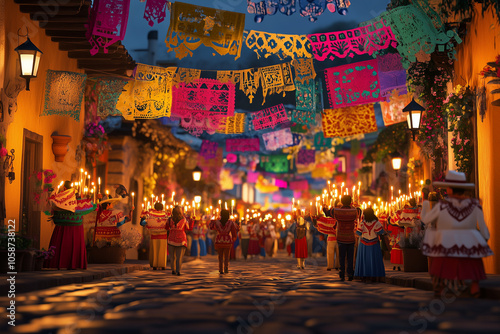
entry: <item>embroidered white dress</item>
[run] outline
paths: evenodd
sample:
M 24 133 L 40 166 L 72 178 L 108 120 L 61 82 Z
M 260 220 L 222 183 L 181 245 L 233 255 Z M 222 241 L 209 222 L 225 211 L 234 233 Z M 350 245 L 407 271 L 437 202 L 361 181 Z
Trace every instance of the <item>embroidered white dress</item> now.
M 432 257 L 482 258 L 494 254 L 486 242 L 490 236 L 488 229 L 485 222 L 482 209 L 477 199 L 449 197 L 445 200 L 442 200 L 429 211 L 422 212 L 422 220 L 427 226 L 423 242 L 422 250 L 423 254 Z

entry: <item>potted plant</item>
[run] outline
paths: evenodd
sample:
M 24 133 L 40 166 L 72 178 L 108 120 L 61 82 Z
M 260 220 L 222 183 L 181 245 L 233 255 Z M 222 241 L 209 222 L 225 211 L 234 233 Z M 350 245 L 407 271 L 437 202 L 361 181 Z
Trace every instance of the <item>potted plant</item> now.
M 34 271 L 38 271 L 42 270 L 43 266 L 43 263 L 47 260 L 48 260 L 52 259 L 55 254 L 55 251 L 56 247 L 54 246 L 50 246 L 48 250 L 45 250 L 43 247 L 42 249 L 37 251 L 36 253 L 34 267 Z
M 106 263 L 111 263 L 122 264 L 125 260 L 125 253 L 127 249 L 137 248 L 142 239 L 141 233 L 131 225 L 120 227 L 120 238 L 115 238 L 108 240 L 103 238 L 101 239 L 96 239 L 94 246 L 87 247 L 88 262 L 101 264 Z
M 86 124 L 84 129 L 83 146 L 85 152 L 88 158 L 93 161 L 98 157 L 104 153 L 109 147 L 108 142 L 108 138 L 103 126 L 97 121 L 91 121 Z
M 26 249 L 30 247 L 32 240 L 28 238 L 23 236 L 16 232 L 8 232 L 6 228 L 0 229 L 0 272 L 5 273 L 14 271 L 18 272 L 22 272 L 23 265 L 23 261 Z M 14 260 L 15 262 L 15 271 L 9 264 L 9 259 Z M 11 253 L 15 253 L 15 257 L 11 255 L 14 255 Z
M 409 233 L 404 237 L 399 240 L 399 245 L 403 252 L 403 271 L 408 272 L 424 272 L 428 270 L 428 264 L 427 257 L 423 255 L 420 248 L 423 240 L 424 231 L 417 227 L 413 227 L 410 233 Z

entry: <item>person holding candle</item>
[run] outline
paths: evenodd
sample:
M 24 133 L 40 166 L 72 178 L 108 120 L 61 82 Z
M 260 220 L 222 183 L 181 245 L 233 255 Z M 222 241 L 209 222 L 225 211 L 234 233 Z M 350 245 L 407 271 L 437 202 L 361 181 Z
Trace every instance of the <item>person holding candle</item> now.
M 212 220 L 209 225 L 210 229 L 217 231 L 217 235 L 215 241 L 215 248 L 218 253 L 219 266 L 219 270 L 220 274 L 227 274 L 228 272 L 230 251 L 237 236 L 238 227 L 233 221 L 229 219 L 230 215 L 229 211 L 225 209 L 221 211 L 221 216 L 220 220 Z
M 371 207 L 364 210 L 363 213 L 364 218 L 357 227 L 356 234 L 360 237 L 360 241 L 357 252 L 355 271 L 354 276 L 360 277 L 363 282 L 376 281 L 381 277 L 385 277 L 385 269 L 379 240 L 379 236 L 385 233 L 381 223 L 380 223 L 375 215 L 374 211 Z
M 352 200 L 351 196 L 345 194 L 341 199 L 342 207 L 334 209 L 334 217 L 337 222 L 337 241 L 339 246 L 340 262 L 340 267 L 339 276 L 341 281 L 345 281 L 345 275 L 347 270 L 348 280 L 352 282 L 354 275 L 354 269 L 353 265 L 354 257 L 354 245 L 356 240 L 355 235 L 356 224 L 359 215 L 357 209 L 351 206 Z M 346 266 L 346 259 L 347 261 L 347 269 Z
M 141 226 L 145 226 L 150 231 L 151 239 L 149 253 L 149 260 L 150 266 L 155 270 L 160 269 L 165 270 L 167 266 L 167 258 L 168 254 L 167 245 L 167 232 L 166 228 L 167 216 L 164 210 L 163 204 L 159 202 L 154 204 L 154 209 L 144 212 L 141 218 Z
M 180 276 L 182 267 L 183 257 L 187 247 L 187 243 L 186 230 L 191 230 L 192 226 L 183 215 L 181 206 L 175 206 L 172 211 L 172 216 L 168 220 L 165 228 L 169 231 L 167 240 L 168 246 L 168 252 L 171 257 L 171 264 L 172 274 L 175 275 Z
M 250 238 L 249 227 L 246 221 L 247 220 L 242 220 L 240 228 L 239 235 L 241 247 L 241 251 L 244 259 L 247 260 L 249 246 Z
M 421 218 L 426 224 L 425 236 L 423 240 L 422 253 L 431 258 L 429 273 L 432 279 L 435 295 L 441 297 L 442 293 L 445 288 L 455 291 L 457 286 L 463 290 L 468 289 L 473 297 L 480 297 L 479 281 L 486 279 L 482 258 L 493 254 L 487 242 L 490 236 L 479 200 L 466 195 L 466 190 L 473 190 L 475 187 L 474 183 L 467 183 L 465 173 L 449 170 L 446 175 L 445 180 L 441 182 L 434 182 L 433 186 L 447 188 L 448 198 L 443 199 Z M 472 280 L 470 286 L 464 285 L 465 280 Z
M 327 235 L 327 246 L 326 250 L 327 262 L 327 271 L 331 271 L 333 269 L 339 269 L 339 251 L 338 247 L 336 233 L 337 235 L 337 223 L 333 216 L 333 209 L 329 211 L 328 207 L 323 207 L 323 211 L 326 216 L 317 216 L 313 221 L 319 232 Z

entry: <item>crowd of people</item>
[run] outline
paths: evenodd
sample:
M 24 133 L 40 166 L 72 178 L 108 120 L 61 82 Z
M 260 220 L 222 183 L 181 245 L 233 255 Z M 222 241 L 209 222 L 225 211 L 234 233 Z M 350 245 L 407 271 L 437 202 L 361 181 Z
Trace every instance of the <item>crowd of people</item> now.
M 353 198 L 346 193 L 335 201 L 324 201 L 320 210 L 295 208 L 283 219 L 280 214 L 276 220 L 271 213 L 258 213 L 241 220 L 227 210 L 221 209 L 217 216 L 207 215 L 196 217 L 181 206 L 166 208 L 162 202 L 153 203 L 153 208 L 141 211 L 141 223 L 149 232 L 150 243 L 149 256 L 150 266 L 155 270 L 166 269 L 169 256 L 172 275 L 180 275 L 185 252 L 194 257 L 201 257 L 217 252 L 219 261 L 219 271 L 221 275 L 229 273 L 229 260 L 237 258 L 245 259 L 272 257 L 281 249 L 296 258 L 298 271 L 306 268 L 306 258 L 327 255 L 327 271 L 338 270 L 339 279 L 351 281 L 356 277 L 364 281 L 378 281 L 385 276 L 384 254 L 389 255 L 394 270 L 404 267 L 403 248 L 417 236 L 422 236 L 422 241 L 417 245 L 429 259 L 429 270 L 437 296 L 448 288 L 459 286 L 470 288 L 471 295 L 479 295 L 479 281 L 486 278 L 482 258 L 493 254 L 487 243 L 489 234 L 479 201 L 467 195 L 467 190 L 472 189 L 474 184 L 466 182 L 464 173 L 449 171 L 444 182 L 435 182 L 434 186 L 446 189 L 446 198 L 439 192 L 423 191 L 422 203 L 409 196 L 395 207 L 374 206 L 353 202 Z M 89 199 L 76 199 L 74 189 L 66 187 L 51 199 L 54 207 L 53 218 L 56 225 L 50 244 L 58 249 L 56 256 L 47 264 L 48 268 L 86 269 L 85 247 L 82 223 L 83 216 L 97 208 Z M 104 199 L 99 205 L 94 237 L 120 238 L 120 226 L 130 219 L 133 209 L 119 204 L 126 203 L 128 194 L 125 189 L 118 189 L 114 199 Z

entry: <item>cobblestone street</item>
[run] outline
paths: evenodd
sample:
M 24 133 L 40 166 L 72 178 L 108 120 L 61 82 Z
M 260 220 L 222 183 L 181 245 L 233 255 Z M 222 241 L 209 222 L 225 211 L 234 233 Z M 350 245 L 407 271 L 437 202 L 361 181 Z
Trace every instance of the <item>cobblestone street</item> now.
M 395 286 L 382 283 L 340 282 L 336 271 L 328 272 L 325 268 L 325 259 L 308 259 L 305 270 L 295 269 L 295 259 L 281 257 L 231 262 L 229 275 L 219 275 L 215 256 L 185 263 L 181 276 L 172 276 L 170 271 L 137 271 L 123 276 L 109 277 L 92 283 L 67 285 L 16 296 L 16 327 L 7 326 L 5 308 L 2 309 L 1 332 L 8 330 L 19 333 L 216 333 L 349 333 L 497 333 L 500 326 L 500 306 L 497 300 L 458 298 L 434 298 L 431 292 Z M 6 305 L 7 297 L 1 297 L 2 305 Z

